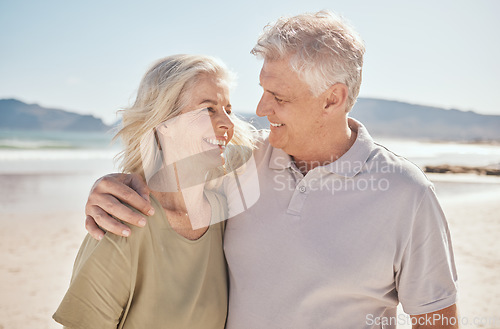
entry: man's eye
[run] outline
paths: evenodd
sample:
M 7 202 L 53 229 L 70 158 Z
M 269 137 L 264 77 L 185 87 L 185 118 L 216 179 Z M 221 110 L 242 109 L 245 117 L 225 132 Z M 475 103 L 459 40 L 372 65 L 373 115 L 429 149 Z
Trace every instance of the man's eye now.
M 284 101 L 285 100 L 275 97 L 276 102 L 279 103 L 283 103 Z
M 214 113 L 217 111 L 212 107 L 207 107 L 207 109 L 210 113 Z

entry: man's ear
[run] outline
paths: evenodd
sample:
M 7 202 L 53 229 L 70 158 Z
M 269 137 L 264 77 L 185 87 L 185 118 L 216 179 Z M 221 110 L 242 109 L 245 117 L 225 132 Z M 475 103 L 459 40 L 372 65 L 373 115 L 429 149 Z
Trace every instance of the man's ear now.
M 346 104 L 348 96 L 348 89 L 346 85 L 342 83 L 336 83 L 325 91 L 324 96 L 325 94 L 324 110 L 329 112 L 341 110 L 346 112 Z

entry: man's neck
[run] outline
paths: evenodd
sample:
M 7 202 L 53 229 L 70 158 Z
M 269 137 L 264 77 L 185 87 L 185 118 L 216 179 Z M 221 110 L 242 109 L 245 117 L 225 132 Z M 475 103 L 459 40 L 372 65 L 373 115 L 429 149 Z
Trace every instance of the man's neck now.
M 317 167 L 326 165 L 336 161 L 350 149 L 354 143 L 357 137 L 357 131 L 348 126 L 347 125 L 345 131 L 339 135 L 330 139 L 332 143 L 323 148 L 315 154 L 312 151 L 311 154 L 300 156 L 295 156 L 291 155 L 296 167 L 305 175 L 311 170 Z

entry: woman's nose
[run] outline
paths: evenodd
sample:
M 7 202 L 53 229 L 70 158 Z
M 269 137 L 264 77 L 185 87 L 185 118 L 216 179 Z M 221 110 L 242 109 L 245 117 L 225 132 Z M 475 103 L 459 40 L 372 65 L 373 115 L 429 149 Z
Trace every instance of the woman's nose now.
M 232 129 L 234 128 L 234 124 L 229 116 L 225 110 L 217 114 L 215 119 L 213 123 L 214 125 L 214 129 L 223 129 L 227 130 Z

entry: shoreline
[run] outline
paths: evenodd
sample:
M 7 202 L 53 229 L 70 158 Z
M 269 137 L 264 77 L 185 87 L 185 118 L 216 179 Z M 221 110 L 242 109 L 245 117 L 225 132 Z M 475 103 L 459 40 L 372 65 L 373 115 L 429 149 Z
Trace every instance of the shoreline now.
M 453 165 L 443 164 L 445 165 L 429 166 L 424 166 L 423 171 L 427 173 L 450 174 L 473 174 L 491 176 L 500 176 L 500 164 L 496 165 L 477 167 L 479 166 L 465 166 Z

